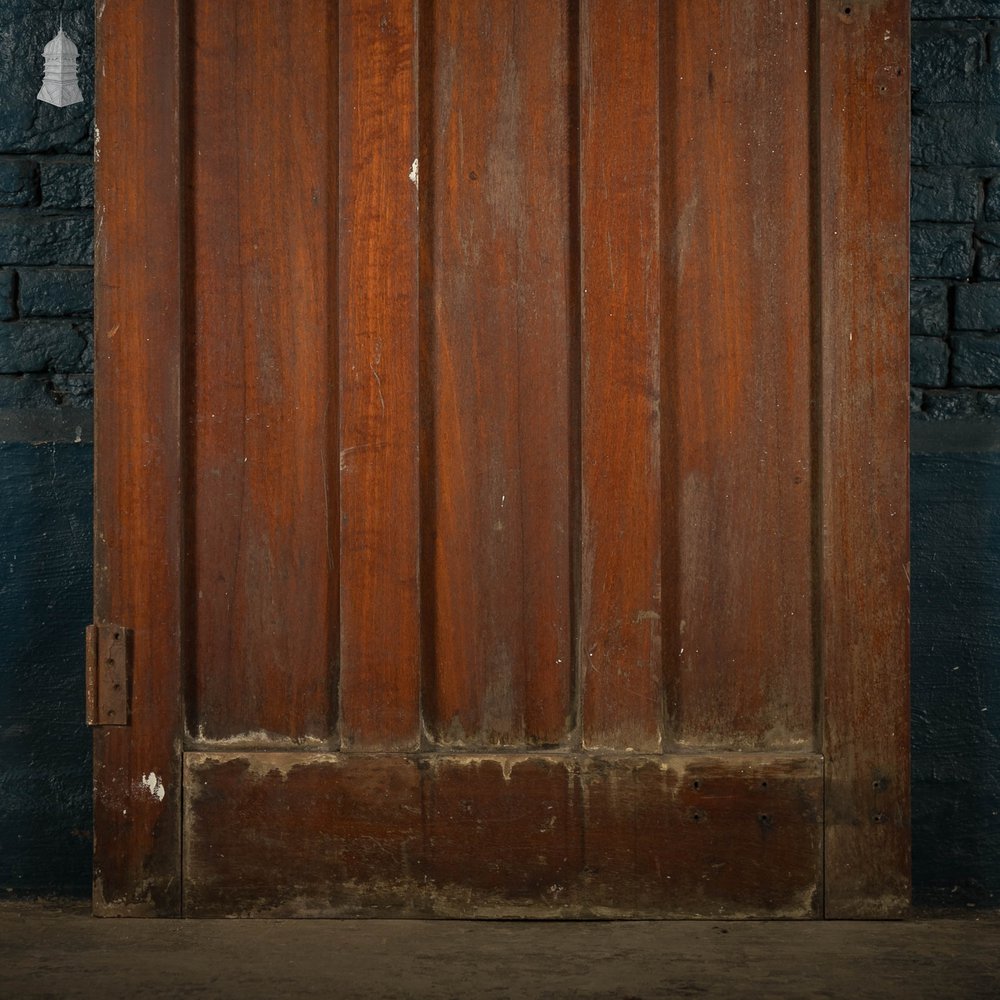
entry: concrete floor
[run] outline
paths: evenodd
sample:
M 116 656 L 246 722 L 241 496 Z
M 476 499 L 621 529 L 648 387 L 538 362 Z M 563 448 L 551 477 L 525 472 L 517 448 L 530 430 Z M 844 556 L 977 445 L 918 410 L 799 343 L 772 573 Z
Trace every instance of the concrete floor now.
M 198 921 L 96 920 L 81 905 L 0 902 L 0 998 L 101 998 L 238 997 L 242 1000 L 320 996 L 330 998 L 471 998 L 493 1000 L 504 998 L 797 998 L 1000 998 L 1000 913 L 983 913 L 964 919 L 917 919 L 904 923 L 649 922 L 556 923 L 381 921 Z

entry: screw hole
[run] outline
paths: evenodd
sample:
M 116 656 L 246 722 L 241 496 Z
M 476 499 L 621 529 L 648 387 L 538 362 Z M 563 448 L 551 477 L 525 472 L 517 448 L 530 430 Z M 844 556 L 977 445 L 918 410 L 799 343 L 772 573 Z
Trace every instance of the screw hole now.
M 765 779 L 760 782 L 760 786 L 763 790 L 768 788 L 768 783 Z
M 696 810 L 692 815 L 692 820 L 697 823 L 701 821 L 703 817 L 701 813 Z
M 113 635 L 114 640 L 118 640 L 120 637 L 120 633 L 116 631 Z
M 692 787 L 696 790 L 699 790 L 701 786 L 701 783 L 699 779 L 695 779 L 692 783 Z
M 764 826 L 772 826 L 772 815 L 765 813 L 761 813 L 758 817 L 760 823 Z
M 852 7 L 848 6 L 843 8 L 843 12 L 846 17 L 850 17 L 852 14 Z

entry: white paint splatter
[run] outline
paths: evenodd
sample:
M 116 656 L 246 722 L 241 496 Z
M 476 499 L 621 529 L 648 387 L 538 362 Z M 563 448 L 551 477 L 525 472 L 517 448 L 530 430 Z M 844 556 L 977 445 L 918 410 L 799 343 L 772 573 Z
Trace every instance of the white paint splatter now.
M 419 159 L 414 157 L 408 177 L 411 182 L 419 190 Z
M 152 771 L 147 775 L 143 776 L 141 784 L 148 789 L 151 795 L 161 801 L 165 798 L 165 789 L 161 779 Z

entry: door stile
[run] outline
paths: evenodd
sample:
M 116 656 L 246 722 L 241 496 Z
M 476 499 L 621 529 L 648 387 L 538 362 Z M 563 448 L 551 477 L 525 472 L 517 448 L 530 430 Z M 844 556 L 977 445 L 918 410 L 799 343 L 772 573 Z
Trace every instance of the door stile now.
M 134 632 L 131 717 L 129 726 L 97 726 L 94 733 L 94 912 L 99 915 L 178 916 L 181 903 L 180 859 L 182 678 L 181 669 L 183 486 L 182 448 L 183 310 L 181 271 L 182 248 L 180 0 L 151 4 L 121 0 L 99 5 L 97 19 L 97 102 L 100 112 L 95 148 L 97 238 L 95 249 L 95 622 L 121 623 Z
M 825 915 L 836 918 L 888 917 L 904 915 L 909 904 L 908 506 L 907 311 L 908 101 L 909 4 L 904 0 L 864 0 L 850 4 L 823 0 L 818 3 L 820 97 L 819 184 L 820 213 L 822 408 L 821 580 L 821 657 L 823 672 L 823 750 L 825 758 Z

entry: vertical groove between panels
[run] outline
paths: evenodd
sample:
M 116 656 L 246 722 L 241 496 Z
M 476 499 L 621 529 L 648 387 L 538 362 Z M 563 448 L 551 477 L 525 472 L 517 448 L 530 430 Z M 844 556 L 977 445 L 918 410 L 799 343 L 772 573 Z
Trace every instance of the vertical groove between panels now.
M 178 0 L 174 43 L 177 51 L 177 119 L 179 261 L 178 266 L 180 307 L 178 412 L 179 472 L 179 563 L 178 583 L 180 588 L 178 621 L 180 632 L 178 646 L 180 682 L 177 690 L 179 727 L 182 744 L 189 728 L 188 714 L 192 695 L 191 642 L 196 617 L 193 602 L 186 599 L 186 594 L 193 594 L 193 559 L 189 556 L 188 545 L 196 542 L 191 520 L 192 510 L 191 491 L 193 450 L 195 445 L 194 421 L 190 419 L 192 376 L 190 365 L 195 352 L 187 349 L 194 321 L 194 272 L 185 282 L 185 263 L 194 261 L 191 152 L 188 140 L 192 137 L 190 126 L 193 106 L 192 0 Z M 179 787 L 176 824 L 178 849 L 177 858 L 179 913 L 184 915 L 186 901 L 185 856 L 188 846 L 184 831 L 185 799 L 189 792 L 184 779 L 184 748 L 178 752 L 177 769 Z
M 333 131 L 331 139 L 335 146 L 336 175 L 333 190 L 329 192 L 332 236 L 332 240 L 336 245 L 331 280 L 336 309 L 331 321 L 337 334 L 332 356 L 335 360 L 334 409 L 335 436 L 334 471 L 337 481 L 337 520 L 333 528 L 338 554 L 342 552 L 342 499 L 340 477 L 340 458 L 342 446 L 342 430 L 343 376 L 341 362 L 343 337 L 341 272 L 342 264 L 340 251 L 341 233 L 342 178 L 340 169 L 341 153 L 340 137 L 342 117 L 342 62 L 341 58 L 344 14 L 341 3 L 337 0 L 335 21 L 329 44 L 334 53 L 335 69 L 330 83 L 335 91 L 331 106 L 331 115 L 336 121 L 330 124 Z M 338 559 L 336 602 L 336 632 L 332 638 L 337 666 L 333 681 L 336 710 L 334 718 L 336 746 L 343 748 L 344 738 L 343 693 L 343 593 L 342 560 Z
M 580 4 L 574 0 L 567 0 L 567 92 L 568 248 L 568 338 L 569 427 L 568 456 L 570 483 L 569 503 L 570 545 L 570 668 L 568 742 L 574 749 L 579 747 L 581 722 L 582 670 L 581 646 L 582 492 L 582 315 L 581 112 Z
M 179 368 L 181 376 L 179 411 L 181 517 L 181 582 L 187 596 L 195 593 L 197 538 L 195 519 L 195 476 L 197 453 L 197 436 L 193 410 L 196 374 L 196 353 L 191 342 L 195 329 L 199 277 L 194 266 L 196 247 L 193 153 L 197 136 L 194 127 L 197 80 L 195 73 L 194 43 L 195 37 L 195 7 L 191 0 L 179 0 L 177 17 L 178 85 L 179 122 L 178 127 L 179 225 L 180 273 L 181 356 Z M 180 607 L 181 703 L 180 716 L 186 737 L 194 730 L 198 710 L 195 659 L 197 625 L 197 603 L 182 596 Z
M 421 749 L 428 749 L 437 715 L 434 694 L 434 681 L 436 657 L 436 569 L 435 550 L 436 528 L 436 441 L 433 391 L 435 372 L 433 307 L 434 271 L 433 253 L 434 117 L 434 0 L 415 0 L 415 14 L 417 55 L 416 92 L 418 168 L 419 172 L 418 195 L 418 408 L 420 423 L 418 438 L 419 567 L 418 572 L 420 634 L 418 704 Z
M 328 571 L 327 669 L 328 673 L 328 738 L 337 746 L 340 740 L 340 518 L 339 432 L 340 383 L 339 360 L 340 331 L 339 312 L 339 123 L 339 37 L 340 3 L 335 0 L 327 24 L 328 74 L 326 86 L 328 143 L 327 155 L 327 376 L 325 461 L 326 465 Z
M 671 68 L 669 64 L 670 44 L 676 36 L 676 10 L 673 4 L 660 4 L 658 12 L 658 78 L 659 244 L 660 251 L 659 296 L 659 402 L 660 508 L 661 666 L 663 686 L 661 711 L 662 747 L 665 751 L 675 746 L 680 719 L 679 688 L 675 658 L 678 615 L 679 533 L 677 525 L 677 500 L 674 494 L 676 461 L 674 445 L 677 425 L 670 379 L 677 378 L 676 365 L 675 317 L 677 302 L 677 277 L 670 243 L 673 211 L 669 172 L 669 153 L 675 146 Z
M 811 409 L 810 430 L 812 517 L 812 625 L 814 749 L 822 752 L 824 748 L 823 731 L 824 664 L 822 591 L 823 587 L 823 515 L 824 493 L 823 458 L 823 425 L 824 387 L 823 383 L 822 212 L 822 82 L 823 71 L 821 38 L 822 4 L 814 3 L 809 6 L 809 122 L 810 262 L 809 266 L 810 298 Z M 823 833 L 820 839 L 819 876 L 822 909 L 825 905 L 826 843 L 826 783 L 824 762 L 820 790 Z
M 811 362 L 810 385 L 811 393 L 810 438 L 812 489 L 812 589 L 814 744 L 816 749 L 822 750 L 823 698 L 823 618 L 822 614 L 824 477 L 823 470 L 823 420 L 824 414 L 823 345 L 822 250 L 823 239 L 821 134 L 822 114 L 821 5 L 813 4 L 810 8 L 809 92 L 808 97 L 809 119 L 810 259 L 809 270 L 810 292 L 810 346 Z

